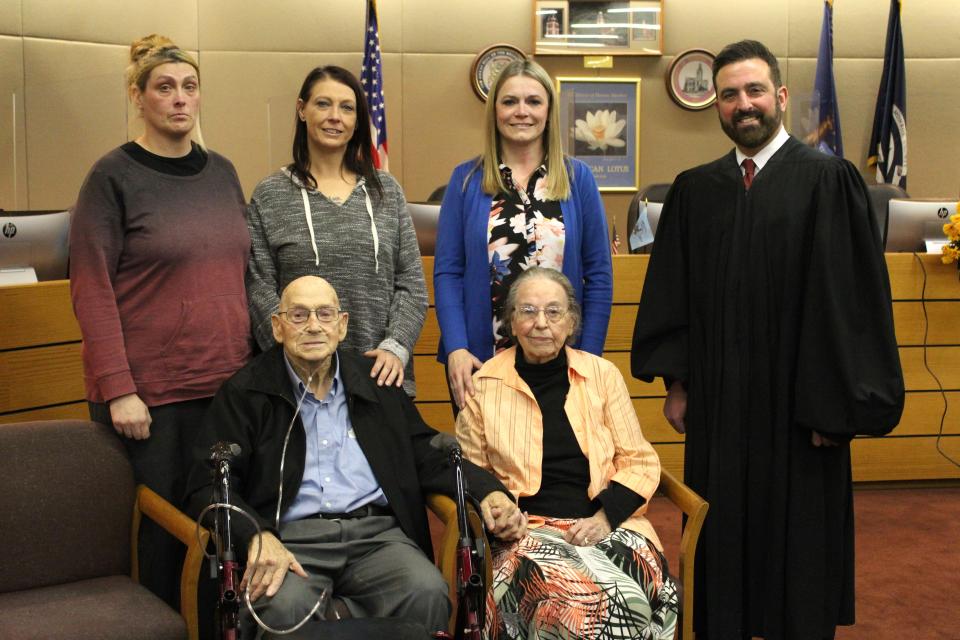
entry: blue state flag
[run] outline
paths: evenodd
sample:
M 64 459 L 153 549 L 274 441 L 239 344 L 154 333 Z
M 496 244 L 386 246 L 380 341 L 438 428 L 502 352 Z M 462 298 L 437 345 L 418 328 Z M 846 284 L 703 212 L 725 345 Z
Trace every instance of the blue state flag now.
M 836 96 L 836 88 L 833 70 L 833 0 L 825 0 L 812 104 L 812 109 L 817 110 L 812 120 L 816 128 L 812 134 L 809 142 L 821 151 L 839 157 L 843 157 L 843 150 L 838 103 Z
M 901 23 L 901 0 L 892 0 L 888 22 L 883 71 L 879 89 L 869 150 L 868 166 L 876 166 L 876 183 L 890 183 L 906 189 L 907 161 L 906 101 L 904 52 Z

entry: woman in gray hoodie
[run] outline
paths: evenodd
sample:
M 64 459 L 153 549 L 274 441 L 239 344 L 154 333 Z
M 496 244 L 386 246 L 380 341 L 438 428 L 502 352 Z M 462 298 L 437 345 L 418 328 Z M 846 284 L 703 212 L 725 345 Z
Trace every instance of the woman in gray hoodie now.
M 246 213 L 253 249 L 246 280 L 254 336 L 263 350 L 274 344 L 270 318 L 279 304 L 279 293 L 290 281 L 308 274 L 325 278 L 339 294 L 343 311 L 350 313 L 350 331 L 341 346 L 377 359 L 371 374 L 379 384 L 402 385 L 409 395 L 415 395 L 412 354 L 426 315 L 427 297 L 418 244 L 401 187 L 391 175 L 375 168 L 372 155 L 370 115 L 362 86 L 351 72 L 334 65 L 313 69 L 303 82 L 297 101 L 292 163 L 261 181 L 254 191 Z

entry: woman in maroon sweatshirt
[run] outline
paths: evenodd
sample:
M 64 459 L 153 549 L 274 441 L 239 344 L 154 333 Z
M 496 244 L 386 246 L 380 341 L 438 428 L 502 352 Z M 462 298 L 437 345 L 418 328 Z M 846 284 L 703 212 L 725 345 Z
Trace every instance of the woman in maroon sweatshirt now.
M 207 405 L 222 382 L 245 363 L 251 353 L 244 275 L 251 245 L 244 218 L 245 202 L 235 169 L 227 159 L 204 148 L 196 125 L 200 104 L 199 69 L 193 57 L 165 37 L 152 35 L 132 43 L 127 78 L 130 99 L 142 115 L 144 134 L 108 153 L 93 166 L 81 189 L 72 217 L 70 237 L 70 275 L 73 306 L 82 332 L 86 392 L 92 419 L 114 427 L 131 456 L 136 479 L 178 506 L 182 499 L 183 481 L 194 436 Z M 153 549 L 165 544 L 148 541 L 141 545 L 142 570 L 148 585 L 176 607 L 176 563 Z M 157 578 L 153 565 L 165 565 L 166 577 Z

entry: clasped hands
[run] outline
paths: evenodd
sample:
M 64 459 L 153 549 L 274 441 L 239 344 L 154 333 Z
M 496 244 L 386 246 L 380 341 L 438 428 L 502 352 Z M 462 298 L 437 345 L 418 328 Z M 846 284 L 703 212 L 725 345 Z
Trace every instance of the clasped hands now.
M 497 538 L 506 542 L 517 541 L 525 535 L 527 523 L 527 515 L 520 510 L 512 498 L 500 491 L 496 491 L 487 495 L 480 503 L 481 513 L 487 531 Z
M 572 544 L 578 546 L 590 546 L 599 542 L 610 534 L 612 530 L 604 511 L 601 509 L 591 517 L 578 519 L 564 534 L 564 539 L 568 544 Z

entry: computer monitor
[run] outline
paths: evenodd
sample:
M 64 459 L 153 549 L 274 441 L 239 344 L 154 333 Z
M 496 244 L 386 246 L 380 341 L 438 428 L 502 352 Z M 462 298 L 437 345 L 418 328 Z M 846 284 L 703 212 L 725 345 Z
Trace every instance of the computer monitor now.
M 0 274 L 6 272 L 8 282 L 16 282 L 16 272 L 32 269 L 39 281 L 64 279 L 68 278 L 68 240 L 70 216 L 69 211 L 58 210 L 38 211 L 0 211 Z
M 902 199 L 894 198 L 889 201 L 889 216 L 885 252 L 926 252 L 925 241 L 930 240 L 942 241 L 946 239 L 941 228 L 957 210 L 957 201 L 952 199 Z
M 421 255 L 426 256 L 433 256 L 436 242 L 437 228 L 440 209 L 440 205 L 436 203 L 407 203 L 407 209 L 410 214 L 415 228 Z

